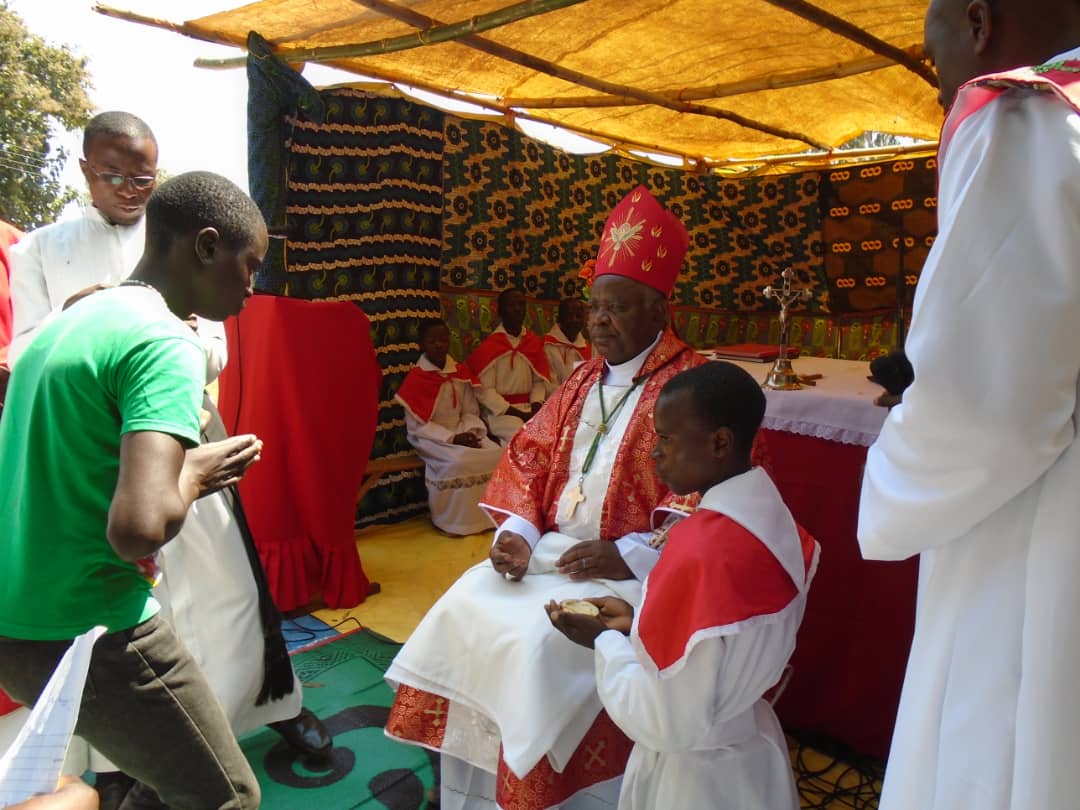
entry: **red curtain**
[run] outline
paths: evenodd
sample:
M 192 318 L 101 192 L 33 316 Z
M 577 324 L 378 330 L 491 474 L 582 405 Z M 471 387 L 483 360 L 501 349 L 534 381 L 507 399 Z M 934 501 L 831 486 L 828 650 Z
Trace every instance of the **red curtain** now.
M 858 751 L 883 759 L 888 751 L 913 630 L 917 561 L 883 563 L 862 560 L 856 538 L 859 495 L 866 448 L 783 432 L 761 430 L 755 449 L 756 458 L 770 473 L 796 520 L 817 539 L 821 547 L 820 563 L 809 596 L 792 663 L 794 675 L 776 707 L 785 728 L 822 733 L 847 744 Z
M 261 460 L 251 468 L 239 486 L 245 510 L 276 603 L 283 612 L 306 606 L 318 595 L 331 608 L 353 607 L 365 599 L 369 586 L 354 541 L 355 502 L 374 438 L 381 375 L 370 338 L 369 320 L 353 302 L 316 302 L 258 294 L 250 300 L 242 313 L 226 322 L 230 362 L 220 378 L 219 409 L 230 434 L 255 433 L 265 442 Z

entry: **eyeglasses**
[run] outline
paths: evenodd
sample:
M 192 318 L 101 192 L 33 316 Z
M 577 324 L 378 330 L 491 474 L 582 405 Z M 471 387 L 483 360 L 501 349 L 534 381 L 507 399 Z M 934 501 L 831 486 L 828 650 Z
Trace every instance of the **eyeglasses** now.
M 152 188 L 157 179 L 156 175 L 138 176 L 128 176 L 121 174 L 109 172 L 100 172 L 96 170 L 87 162 L 90 172 L 104 182 L 114 187 L 120 187 L 126 182 L 130 183 L 132 187 L 137 190 L 144 191 Z

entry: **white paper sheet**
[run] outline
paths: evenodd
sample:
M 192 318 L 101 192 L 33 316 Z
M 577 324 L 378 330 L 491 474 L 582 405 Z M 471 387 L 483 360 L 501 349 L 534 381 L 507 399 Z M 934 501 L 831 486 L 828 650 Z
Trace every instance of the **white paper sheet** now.
M 18 803 L 38 794 L 48 794 L 55 790 L 78 717 L 85 683 L 94 643 L 107 629 L 98 625 L 75 639 L 60 661 L 19 734 L 0 760 L 0 807 Z

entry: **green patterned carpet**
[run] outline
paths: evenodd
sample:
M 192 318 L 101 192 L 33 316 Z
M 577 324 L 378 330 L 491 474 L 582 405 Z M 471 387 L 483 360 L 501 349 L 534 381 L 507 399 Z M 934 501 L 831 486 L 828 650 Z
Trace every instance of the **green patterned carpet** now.
M 321 717 L 336 740 L 332 758 L 325 770 L 309 770 L 272 730 L 264 728 L 244 736 L 240 742 L 261 784 L 264 810 L 340 810 L 347 808 L 418 810 L 427 806 L 425 794 L 434 784 L 433 756 L 421 748 L 399 744 L 385 737 L 382 731 L 393 696 L 382 675 L 400 646 L 366 630 L 360 630 L 293 654 L 293 665 L 304 687 L 304 705 Z

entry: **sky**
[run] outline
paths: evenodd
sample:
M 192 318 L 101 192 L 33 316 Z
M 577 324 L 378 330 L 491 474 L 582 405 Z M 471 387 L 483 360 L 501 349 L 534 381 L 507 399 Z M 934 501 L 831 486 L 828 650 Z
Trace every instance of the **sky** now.
M 134 113 L 148 122 L 159 143 L 159 167 L 172 175 L 197 169 L 218 172 L 247 189 L 246 124 L 247 81 L 244 69 L 212 70 L 194 67 L 194 59 L 243 56 L 242 50 L 199 41 L 174 33 L 105 16 L 92 10 L 93 0 L 7 0 L 8 8 L 20 16 L 28 29 L 53 45 L 68 45 L 75 54 L 86 57 L 93 87 L 89 93 L 94 112 L 117 109 Z M 242 0 L 106 0 L 108 5 L 176 23 L 244 5 Z M 68 149 L 69 156 L 62 180 L 81 191 L 84 185 L 76 160 L 81 154 L 81 133 L 59 134 L 56 139 Z M 321 66 L 308 66 L 303 75 L 318 86 L 357 78 Z

